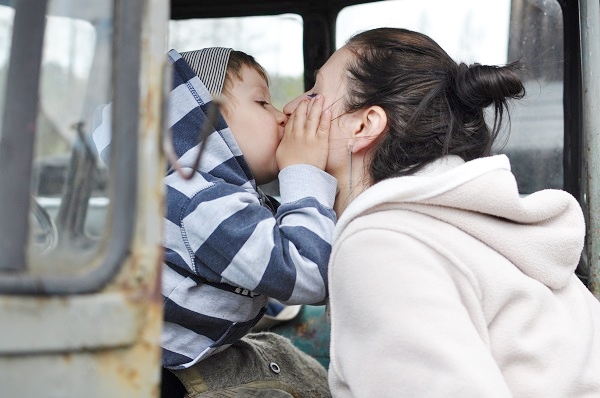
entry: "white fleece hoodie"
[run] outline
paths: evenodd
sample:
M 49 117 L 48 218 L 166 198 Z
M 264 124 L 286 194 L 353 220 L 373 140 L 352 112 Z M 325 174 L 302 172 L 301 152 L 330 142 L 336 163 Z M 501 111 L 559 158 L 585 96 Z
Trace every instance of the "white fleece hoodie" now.
M 548 189 L 521 198 L 507 158 L 502 155 L 478 159 L 467 163 L 453 156 L 439 160 L 416 175 L 385 180 L 366 190 L 353 201 L 338 221 L 329 269 L 331 332 L 331 359 L 329 381 L 333 397 L 524 397 L 547 398 L 600 397 L 600 304 L 574 274 L 582 250 L 585 230 L 582 212 L 576 200 L 566 192 Z

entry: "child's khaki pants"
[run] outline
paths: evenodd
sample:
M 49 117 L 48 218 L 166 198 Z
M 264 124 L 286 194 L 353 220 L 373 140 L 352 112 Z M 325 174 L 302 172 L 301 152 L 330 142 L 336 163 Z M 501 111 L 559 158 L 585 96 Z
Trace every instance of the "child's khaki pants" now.
M 173 371 L 185 387 L 189 398 L 245 397 L 280 398 L 317 398 L 330 397 L 327 381 L 327 371 L 318 361 L 298 349 L 286 338 L 270 332 L 249 334 L 223 351 L 213 355 L 188 369 Z

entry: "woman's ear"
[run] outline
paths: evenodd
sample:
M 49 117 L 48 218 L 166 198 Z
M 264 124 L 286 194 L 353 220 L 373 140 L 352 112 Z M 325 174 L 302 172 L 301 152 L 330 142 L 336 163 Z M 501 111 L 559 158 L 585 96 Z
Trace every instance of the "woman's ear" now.
M 350 141 L 352 150 L 352 152 L 358 152 L 371 146 L 379 136 L 381 134 L 386 130 L 387 124 L 387 116 L 384 110 L 379 106 L 371 106 L 355 113 L 357 127 L 353 133 Z

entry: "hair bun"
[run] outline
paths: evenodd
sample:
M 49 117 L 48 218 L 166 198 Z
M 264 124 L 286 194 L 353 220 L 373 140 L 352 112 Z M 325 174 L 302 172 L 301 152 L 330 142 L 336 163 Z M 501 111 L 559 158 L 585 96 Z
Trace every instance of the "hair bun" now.
M 473 110 L 479 110 L 494 104 L 504 103 L 509 99 L 521 99 L 525 94 L 525 89 L 517 73 L 520 68 L 520 64 L 516 63 L 509 64 L 505 66 L 496 66 L 482 65 L 477 63 L 470 65 L 463 63 L 459 63 L 454 72 L 454 78 L 449 80 L 452 82 L 451 89 L 458 100 L 467 108 Z

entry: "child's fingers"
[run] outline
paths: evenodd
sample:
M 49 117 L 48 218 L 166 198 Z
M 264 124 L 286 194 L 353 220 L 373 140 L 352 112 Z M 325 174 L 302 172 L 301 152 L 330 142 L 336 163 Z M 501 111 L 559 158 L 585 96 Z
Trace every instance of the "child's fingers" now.
M 284 140 L 285 138 L 285 137 L 292 133 L 293 130 L 296 117 L 296 112 L 293 112 L 288 118 L 288 119 L 285 125 L 284 132 Z
M 324 99 L 322 94 L 311 99 L 306 98 L 300 102 L 290 117 L 285 127 L 284 135 L 280 143 L 276 152 L 276 160 L 279 168 L 282 169 L 290 165 L 299 164 L 309 164 L 324 170 L 327 164 L 328 152 L 328 143 L 329 131 L 332 119 L 330 110 L 323 111 L 324 103 Z
M 292 126 L 293 132 L 297 134 L 302 133 L 305 125 L 306 125 L 307 111 L 309 101 L 310 100 L 306 99 L 301 101 L 298 105 L 296 109 L 293 113 L 294 117 L 294 122 Z
M 317 128 L 318 128 L 321 116 L 323 105 L 323 100 L 322 96 L 318 95 L 311 100 L 310 108 L 308 111 L 306 126 L 307 127 L 307 131 L 316 133 Z
M 318 98 L 322 96 L 318 95 L 314 95 L 316 96 L 311 97 L 309 103 L 307 111 L 307 115 L 310 114 L 311 110 L 313 107 Z
M 316 132 L 317 138 L 328 138 L 331 126 L 332 114 L 330 109 L 327 109 L 322 112 L 319 124 Z
M 306 122 L 306 111 L 308 104 L 308 98 L 300 102 L 296 108 L 289 117 L 284 129 L 284 134 L 282 138 L 282 143 L 288 143 L 283 146 L 295 145 L 293 143 L 304 135 L 304 129 Z

